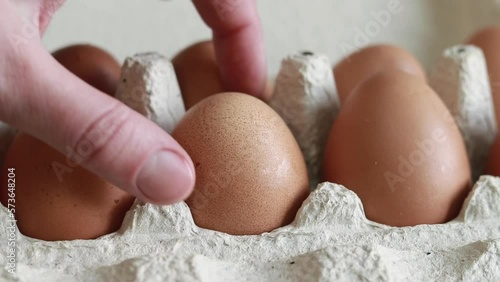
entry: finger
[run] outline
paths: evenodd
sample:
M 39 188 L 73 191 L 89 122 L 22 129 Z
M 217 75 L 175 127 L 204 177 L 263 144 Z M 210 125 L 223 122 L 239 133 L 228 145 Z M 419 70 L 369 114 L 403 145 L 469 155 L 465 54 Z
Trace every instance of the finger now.
M 13 16 L 13 11 L 17 15 L 23 17 L 19 23 L 25 26 L 28 24 L 30 27 L 36 28 L 37 36 L 43 35 L 55 12 L 64 4 L 65 0 L 32 0 L 18 1 L 0 0 L 0 6 L 1 8 L 0 13 L 3 16 Z M 12 20 L 10 24 L 15 24 Z
M 40 33 L 43 35 L 45 32 L 55 12 L 64 4 L 65 0 L 42 0 L 41 2 L 39 18 L 39 23 Z
M 66 70 L 39 44 L 31 43 L 24 47 L 22 56 L 15 57 L 10 62 L 9 68 L 0 72 L 0 77 L 8 77 L 7 91 L 0 90 L 0 118 L 46 142 L 67 156 L 67 163 L 52 164 L 62 178 L 70 174 L 75 165 L 82 165 L 96 174 L 145 201 L 161 204 L 170 204 L 186 198 L 191 192 L 194 186 L 194 169 L 190 158 L 174 139 L 157 126 L 116 100 L 90 86 Z
M 263 96 L 266 82 L 266 64 L 263 37 L 259 18 L 257 12 L 255 0 L 193 0 L 194 4 L 205 22 L 213 31 L 213 39 L 218 63 L 224 84 L 229 91 L 237 91 L 250 94 L 260 98 L 268 98 Z

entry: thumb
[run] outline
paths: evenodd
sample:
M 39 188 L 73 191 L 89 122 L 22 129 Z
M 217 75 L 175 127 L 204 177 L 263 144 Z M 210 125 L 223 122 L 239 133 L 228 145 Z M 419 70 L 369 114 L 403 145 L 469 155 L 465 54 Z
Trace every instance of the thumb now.
M 81 165 L 104 179 L 143 200 L 159 204 L 169 204 L 185 199 L 193 190 L 195 178 L 193 164 L 187 154 L 174 139 L 159 127 L 117 100 L 101 92 L 82 81 L 58 64 L 38 41 L 23 46 L 22 57 L 18 51 L 0 55 L 0 81 L 4 78 L 4 85 L 0 89 L 0 119 L 44 141 L 67 156 L 65 164 L 52 164 L 58 168 L 59 177 L 67 177 L 76 166 Z M 10 62 L 8 66 L 2 70 L 2 61 Z

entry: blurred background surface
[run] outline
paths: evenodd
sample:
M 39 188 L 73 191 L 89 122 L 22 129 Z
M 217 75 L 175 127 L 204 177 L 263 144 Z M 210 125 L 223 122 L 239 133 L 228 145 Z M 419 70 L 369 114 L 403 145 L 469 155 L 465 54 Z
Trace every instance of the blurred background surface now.
M 464 40 L 473 32 L 481 27 L 500 22 L 500 0 L 299 0 L 257 0 L 264 31 L 270 77 L 275 77 L 283 57 L 294 51 L 305 50 L 326 54 L 334 63 L 347 54 L 361 47 L 376 43 L 391 43 L 406 48 L 416 55 L 427 68 L 435 61 L 443 49 Z M 63 46 L 75 43 L 90 43 L 104 48 L 111 52 L 120 60 L 139 52 L 157 51 L 169 57 L 174 56 L 181 49 L 194 42 L 210 38 L 211 34 L 196 12 L 191 1 L 183 0 L 69 0 L 57 14 L 44 38 L 45 45 L 51 51 Z M 225 1 L 245 1 L 243 0 L 220 0 Z

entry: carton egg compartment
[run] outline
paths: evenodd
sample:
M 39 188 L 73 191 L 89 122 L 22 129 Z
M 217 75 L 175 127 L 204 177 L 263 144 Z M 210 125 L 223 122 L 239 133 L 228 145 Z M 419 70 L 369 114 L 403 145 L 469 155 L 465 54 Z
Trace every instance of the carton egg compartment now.
M 270 105 L 282 116 L 294 134 L 305 157 L 311 179 L 312 192 L 291 224 L 268 233 L 252 236 L 235 236 L 196 227 L 187 204 L 182 202 L 171 206 L 157 206 L 136 201 L 126 216 L 119 231 L 93 240 L 47 242 L 26 237 L 16 231 L 17 251 L 17 276 L 13 276 L 4 268 L 0 270 L 0 280 L 5 281 L 354 281 L 362 280 L 395 281 L 459 280 L 490 281 L 500 278 L 500 177 L 481 176 L 466 200 L 459 217 L 445 224 L 397 228 L 375 223 L 365 217 L 362 203 L 355 193 L 340 185 L 329 183 L 317 184 L 320 159 L 328 130 L 340 107 L 330 63 L 326 57 L 309 52 L 289 55 L 283 62 L 281 71 L 276 81 L 276 89 Z M 479 49 L 469 46 L 455 46 L 445 51 L 430 76 L 430 83 L 451 111 L 464 137 L 475 176 L 479 176 L 481 167 L 496 135 L 496 127 L 490 89 L 484 56 Z M 183 113 L 178 106 L 182 100 L 171 64 L 163 57 L 152 53 L 129 58 L 124 65 L 121 84 L 118 89 L 117 97 L 170 132 Z M 0 237 L 6 249 L 11 232 L 5 227 L 0 230 Z M 12 220 L 6 208 L 1 206 L 0 219 L 4 224 Z M 9 260 L 5 251 L 0 254 L 0 263 L 6 266 Z

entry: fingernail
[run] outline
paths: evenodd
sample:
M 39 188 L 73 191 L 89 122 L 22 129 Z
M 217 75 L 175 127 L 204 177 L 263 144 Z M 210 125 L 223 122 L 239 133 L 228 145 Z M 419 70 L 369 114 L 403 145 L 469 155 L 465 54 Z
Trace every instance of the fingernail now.
M 425 73 L 422 73 L 422 70 L 418 67 L 412 64 L 404 63 L 400 63 L 396 65 L 396 68 L 400 70 L 409 74 L 417 76 L 424 79 L 425 81 Z
M 137 185 L 140 191 L 146 197 L 146 201 L 158 204 L 172 204 L 187 198 L 193 189 L 195 181 L 195 174 L 192 167 L 188 161 L 183 159 L 176 153 L 169 151 L 162 151 L 150 157 L 138 175 Z

